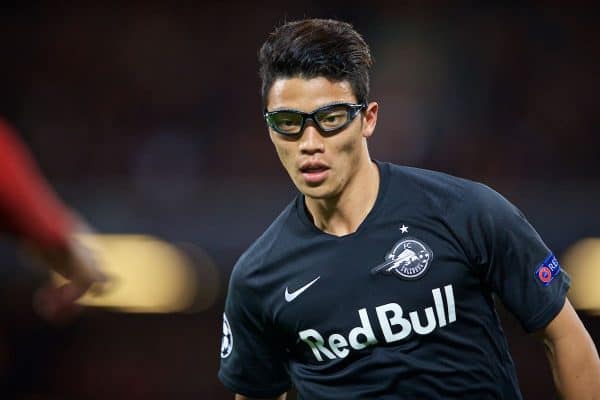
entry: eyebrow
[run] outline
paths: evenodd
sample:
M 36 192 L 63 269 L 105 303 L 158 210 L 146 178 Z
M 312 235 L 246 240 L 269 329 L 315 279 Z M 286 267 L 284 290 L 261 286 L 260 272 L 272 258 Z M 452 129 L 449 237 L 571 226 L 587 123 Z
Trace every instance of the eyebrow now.
M 312 113 L 320 109 L 330 106 L 346 104 L 358 104 L 351 101 L 335 101 L 333 102 L 327 103 L 320 106 L 314 109 L 310 112 L 305 112 L 297 109 L 291 108 L 287 108 L 283 107 L 272 109 L 274 110 L 266 111 L 269 112 L 286 111 L 303 113 L 308 114 Z

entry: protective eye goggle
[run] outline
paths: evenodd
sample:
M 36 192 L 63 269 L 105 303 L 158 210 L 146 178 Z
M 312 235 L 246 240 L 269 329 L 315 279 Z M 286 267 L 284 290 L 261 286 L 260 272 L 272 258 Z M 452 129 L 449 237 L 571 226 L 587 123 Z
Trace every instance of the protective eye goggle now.
M 264 117 L 268 126 L 278 133 L 288 137 L 299 137 L 302 133 L 307 120 L 311 119 L 322 133 L 331 133 L 340 130 L 352 122 L 359 112 L 367 108 L 367 102 L 361 104 L 343 103 L 330 104 L 319 108 L 310 113 L 306 113 L 295 110 L 287 109 L 272 111 L 264 110 Z

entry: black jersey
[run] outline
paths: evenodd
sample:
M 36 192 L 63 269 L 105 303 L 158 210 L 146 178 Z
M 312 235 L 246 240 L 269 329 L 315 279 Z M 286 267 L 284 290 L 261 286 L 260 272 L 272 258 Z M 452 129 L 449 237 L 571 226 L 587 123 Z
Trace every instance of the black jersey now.
M 219 377 L 230 390 L 252 397 L 273 397 L 295 386 L 300 399 L 521 399 L 515 370 L 493 303 L 492 294 L 496 294 L 527 331 L 535 331 L 547 325 L 562 308 L 569 283 L 568 275 L 561 271 L 556 259 L 520 211 L 499 194 L 485 185 L 436 172 L 377 162 L 380 174 L 379 193 L 373 208 L 356 232 L 340 237 L 322 232 L 312 224 L 301 194 L 289 205 L 267 230 L 239 259 L 232 274 L 225 308 Z

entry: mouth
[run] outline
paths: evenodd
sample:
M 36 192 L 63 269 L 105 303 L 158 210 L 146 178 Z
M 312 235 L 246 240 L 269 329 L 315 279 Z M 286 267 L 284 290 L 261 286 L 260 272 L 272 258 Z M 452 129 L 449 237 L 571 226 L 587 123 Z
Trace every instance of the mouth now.
M 321 162 L 315 161 L 310 161 L 302 164 L 300 168 L 300 171 L 304 179 L 307 184 L 316 185 L 322 183 L 327 177 L 329 173 L 330 167 L 326 164 Z

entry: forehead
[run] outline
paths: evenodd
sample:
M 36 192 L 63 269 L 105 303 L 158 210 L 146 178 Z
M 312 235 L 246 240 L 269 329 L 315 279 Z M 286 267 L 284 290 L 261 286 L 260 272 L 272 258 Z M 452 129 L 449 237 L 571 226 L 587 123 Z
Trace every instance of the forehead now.
M 271 87 L 268 93 L 268 97 L 267 109 L 270 110 L 289 108 L 309 112 L 324 105 L 339 102 L 345 102 L 356 103 L 356 98 L 352 89 L 351 84 L 347 81 L 342 81 L 334 82 L 322 77 L 307 79 L 296 77 L 291 78 L 281 78 L 276 80 Z

